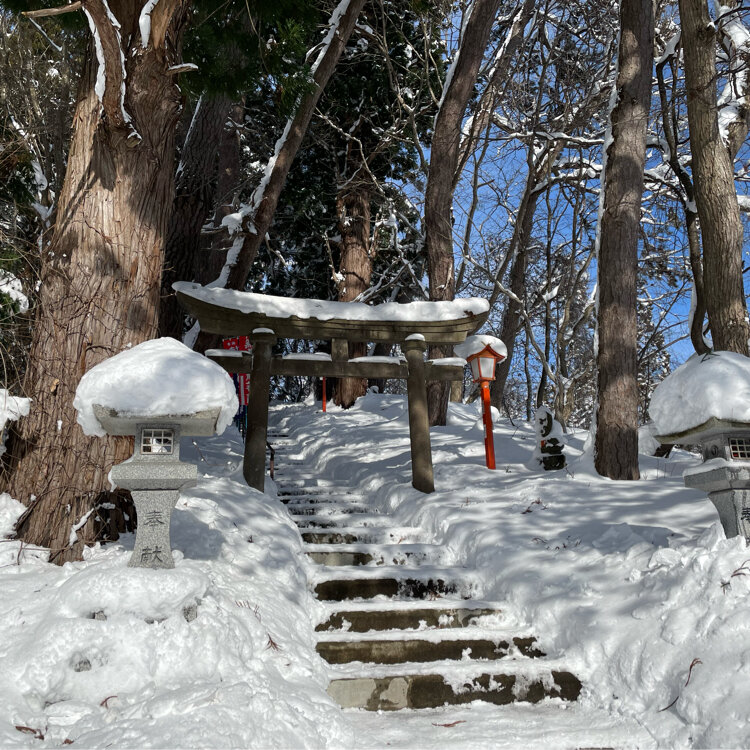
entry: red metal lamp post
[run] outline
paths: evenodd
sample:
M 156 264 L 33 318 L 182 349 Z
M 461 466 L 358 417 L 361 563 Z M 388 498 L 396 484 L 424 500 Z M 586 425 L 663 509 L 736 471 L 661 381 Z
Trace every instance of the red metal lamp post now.
M 483 407 L 483 419 L 485 430 L 485 443 L 486 463 L 487 469 L 496 469 L 489 383 L 495 379 L 496 364 L 506 358 L 507 350 L 503 342 L 498 338 L 486 335 L 469 336 L 465 342 L 455 348 L 455 353 L 466 360 L 471 369 L 473 381 L 480 384 Z

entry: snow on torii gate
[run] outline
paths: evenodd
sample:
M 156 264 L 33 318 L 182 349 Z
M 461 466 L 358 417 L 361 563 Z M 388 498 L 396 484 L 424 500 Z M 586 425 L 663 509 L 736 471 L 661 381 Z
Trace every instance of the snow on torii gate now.
M 278 297 L 203 286 L 187 282 L 176 282 L 173 287 L 182 306 L 199 321 L 201 330 L 227 337 L 247 334 L 253 345 L 253 353 L 210 350 L 205 354 L 231 373 L 250 373 L 250 399 L 243 471 L 247 483 L 260 491 L 264 490 L 270 375 L 295 376 L 384 378 L 407 379 L 407 386 L 413 486 L 424 493 L 434 492 L 434 483 L 427 406 L 426 381 L 463 379 L 463 361 L 454 358 L 424 362 L 424 353 L 430 344 L 459 344 L 485 322 L 489 308 L 487 300 L 474 298 L 442 302 L 389 303 L 373 305 Z M 278 337 L 332 341 L 332 354 L 308 358 L 271 356 L 271 350 Z M 381 342 L 399 344 L 407 362 L 394 357 L 368 357 L 348 359 L 348 342 Z

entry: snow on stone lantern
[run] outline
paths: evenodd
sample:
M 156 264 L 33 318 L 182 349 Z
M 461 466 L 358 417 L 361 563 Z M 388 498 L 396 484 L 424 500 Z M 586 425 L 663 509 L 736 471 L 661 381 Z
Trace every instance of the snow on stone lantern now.
M 74 403 L 82 429 L 89 435 L 132 435 L 135 439 L 134 454 L 130 459 L 111 468 L 110 477 L 112 484 L 131 491 L 136 506 L 138 521 L 134 551 L 129 563 L 131 567 L 174 568 L 170 539 L 171 515 L 181 490 L 194 484 L 197 479 L 197 466 L 180 460 L 180 437 L 185 436 L 205 436 L 223 432 L 237 411 L 237 398 L 231 377 L 219 366 L 173 339 L 164 338 L 145 342 L 106 360 L 86 373 L 79 383 Z
M 704 461 L 698 466 L 684 472 L 685 486 L 705 491 L 717 510 L 727 538 L 743 535 L 750 544 L 750 358 L 731 352 L 716 352 L 705 356 L 694 355 L 658 385 L 653 394 L 649 410 L 658 431 L 656 438 L 662 444 L 699 445 Z
M 483 407 L 483 418 L 485 429 L 485 445 L 486 467 L 495 470 L 495 459 L 493 430 L 491 412 L 489 383 L 495 379 L 496 364 L 506 358 L 507 352 L 505 344 L 498 338 L 488 335 L 474 335 L 466 338 L 464 342 L 454 347 L 454 351 L 457 356 L 466 360 L 471 369 L 473 381 L 480 384 Z

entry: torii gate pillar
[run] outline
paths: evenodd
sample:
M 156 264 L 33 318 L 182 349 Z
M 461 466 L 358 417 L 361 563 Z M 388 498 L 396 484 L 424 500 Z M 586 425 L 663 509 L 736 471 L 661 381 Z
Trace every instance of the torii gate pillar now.
M 408 338 L 401 346 L 407 360 L 408 368 L 407 387 L 412 469 L 412 486 L 425 493 L 432 493 L 434 489 L 434 481 L 429 426 L 424 354 L 427 348 L 426 342 L 421 338 Z
M 250 407 L 248 411 L 247 429 L 243 465 L 243 475 L 248 485 L 264 493 L 265 484 L 265 458 L 267 439 L 271 365 L 271 351 L 278 338 L 271 330 L 262 332 L 255 332 L 249 337 L 253 345 L 253 355 L 250 379 Z

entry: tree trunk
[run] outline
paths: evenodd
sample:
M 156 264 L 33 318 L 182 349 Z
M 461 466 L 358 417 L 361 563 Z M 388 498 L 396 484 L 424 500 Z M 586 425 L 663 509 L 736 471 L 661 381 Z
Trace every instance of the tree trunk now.
M 199 100 L 185 140 L 176 177 L 174 206 L 168 229 L 162 277 L 162 297 L 159 321 L 159 335 L 181 339 L 183 333 L 184 313 L 172 289 L 172 283 L 178 280 L 192 281 L 196 279 L 196 271 L 201 265 L 201 230 L 214 206 L 214 198 L 216 191 L 217 154 L 222 132 L 229 112 L 230 100 L 224 96 L 209 97 L 205 95 Z
M 507 351 L 507 357 L 496 366 L 496 379 L 491 383 L 490 390 L 492 403 L 497 409 L 501 408 L 504 391 L 510 371 L 515 348 L 516 338 L 521 328 L 520 313 L 520 306 L 513 298 L 508 298 L 503 316 L 500 335 L 501 340 L 505 343 Z M 527 261 L 527 241 L 523 241 L 512 263 L 510 274 L 510 291 L 521 300 L 524 296 Z M 527 216 L 533 217 L 533 209 L 528 212 Z M 531 224 L 531 217 L 527 223 Z
M 466 12 L 470 12 L 452 70 L 452 76 L 445 87 L 432 138 L 430 164 L 426 188 L 424 213 L 425 243 L 428 262 L 429 292 L 431 300 L 453 300 L 455 290 L 452 223 L 451 217 L 455 175 L 459 160 L 462 123 L 499 6 L 499 0 L 474 0 Z M 450 381 L 428 383 L 428 399 L 429 421 L 431 425 L 444 425 L 446 421 Z M 445 357 L 451 353 L 445 348 L 429 347 L 429 358 Z
M 599 303 L 598 310 L 598 406 L 596 420 L 595 465 L 599 474 L 614 479 L 638 479 L 637 307 L 636 302 L 638 247 L 646 147 L 646 130 L 650 102 L 653 53 L 653 17 L 651 0 L 622 0 L 620 11 L 621 33 L 616 84 L 617 103 L 611 114 L 612 143 L 608 148 L 603 190 L 603 210 L 601 215 L 598 266 Z
M 748 356 L 748 329 L 742 277 L 742 256 L 743 228 L 740 218 L 731 157 L 719 131 L 716 97 L 716 29 L 709 16 L 705 0 L 680 0 L 679 4 L 683 43 L 689 129 L 696 202 L 700 223 L 703 246 L 703 277 L 706 307 L 714 349 L 732 351 Z
M 101 0 L 84 0 L 84 7 L 97 29 L 106 62 L 105 87 L 101 103 L 94 91 L 96 68 L 91 53 L 84 73 L 74 121 L 74 132 L 51 245 L 43 260 L 40 299 L 24 392 L 32 398 L 32 413 L 20 423 L 12 441 L 10 475 L 3 478 L 9 493 L 29 507 L 17 525 L 17 535 L 24 541 L 50 548 L 55 563 L 81 558 L 82 545 L 103 537 L 107 513 L 122 525 L 122 512 L 103 510 L 101 501 L 120 503 L 120 493 L 109 494 L 107 476 L 111 466 L 131 454 L 132 441 L 125 438 L 86 438 L 77 423 L 72 401 L 80 377 L 93 366 L 121 350 L 153 337 L 157 329 L 163 249 L 173 194 L 174 133 L 182 101 L 174 75 L 168 72 L 179 44 L 188 3 L 180 0 L 164 0 L 153 8 L 150 42 L 142 48 L 138 20 L 142 3 L 110 2 L 109 8 L 121 26 L 120 34 Z M 126 76 L 120 67 L 121 53 L 126 66 Z
M 338 300 L 342 302 L 351 302 L 370 287 L 372 272 L 372 258 L 370 254 L 370 191 L 363 181 L 356 179 L 347 183 L 337 196 L 337 210 L 341 252 L 339 272 L 340 276 Z M 367 378 L 340 378 L 337 382 L 333 402 L 345 409 L 350 408 L 358 398 L 367 392 Z M 349 344 L 349 358 L 367 356 L 367 343 L 353 342 Z

